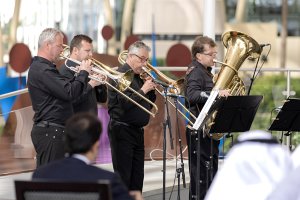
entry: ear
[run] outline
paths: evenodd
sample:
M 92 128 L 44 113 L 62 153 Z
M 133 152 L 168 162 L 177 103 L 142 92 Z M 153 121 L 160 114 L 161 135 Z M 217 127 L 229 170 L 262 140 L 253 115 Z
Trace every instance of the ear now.
M 46 41 L 44 45 L 47 47 L 45 48 L 49 49 L 51 46 L 51 44 L 48 40 L 47 43 Z
M 73 53 L 77 55 L 79 51 L 79 50 L 76 46 L 75 48 L 74 46 L 72 54 Z
M 197 60 L 201 60 L 201 55 L 202 54 L 198 53 L 196 55 Z
M 100 144 L 99 139 L 97 142 L 96 141 L 92 147 L 92 151 L 98 153 L 99 148 Z

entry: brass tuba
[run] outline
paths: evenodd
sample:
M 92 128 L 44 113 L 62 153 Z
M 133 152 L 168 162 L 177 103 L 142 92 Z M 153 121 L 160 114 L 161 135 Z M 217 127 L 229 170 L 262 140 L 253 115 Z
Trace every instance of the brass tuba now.
M 214 139 L 217 140 L 221 139 L 224 135 L 223 133 L 210 134 L 209 132 L 214 122 L 217 113 L 217 109 L 213 110 L 214 111 L 209 110 L 214 103 L 218 92 L 214 92 L 220 90 L 229 89 L 231 96 L 245 95 L 245 86 L 243 82 L 238 75 L 238 71 L 241 66 L 246 59 L 251 56 L 253 58 L 258 58 L 262 51 L 260 46 L 254 39 L 247 35 L 243 33 L 236 31 L 228 31 L 230 32 L 225 32 L 222 36 L 223 45 L 227 48 L 227 51 L 223 62 L 215 61 L 215 63 L 221 63 L 221 68 L 218 74 L 214 78 L 214 87 L 211 94 L 206 102 L 197 119 L 193 127 L 193 128 L 197 130 L 201 127 L 204 131 L 204 133 L 210 136 Z

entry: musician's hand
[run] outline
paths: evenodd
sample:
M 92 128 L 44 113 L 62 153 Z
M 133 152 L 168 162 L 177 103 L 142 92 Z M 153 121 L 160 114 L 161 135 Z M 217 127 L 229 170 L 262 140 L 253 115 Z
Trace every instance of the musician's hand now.
M 141 89 L 145 94 L 149 92 L 150 91 L 155 89 L 157 85 L 153 82 L 151 78 L 150 79 L 146 79 L 144 83 L 144 84 Z
M 80 71 L 83 70 L 87 71 L 90 75 L 92 70 L 91 60 L 83 60 L 80 65 L 79 68 Z
M 100 74 L 99 74 L 92 72 L 91 76 L 92 75 L 94 78 L 95 76 L 95 79 L 91 79 L 88 83 L 94 88 L 96 86 L 98 86 L 102 84 L 105 84 L 105 81 L 106 77 L 104 75 Z
M 226 97 L 230 96 L 230 90 L 228 89 L 224 90 L 220 90 L 219 93 L 219 97 Z

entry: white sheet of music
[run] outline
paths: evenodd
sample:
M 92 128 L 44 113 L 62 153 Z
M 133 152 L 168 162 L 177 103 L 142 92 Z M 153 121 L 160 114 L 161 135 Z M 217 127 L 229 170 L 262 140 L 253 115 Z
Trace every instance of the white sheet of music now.
M 200 130 L 198 129 L 204 125 L 204 121 L 206 117 L 207 116 L 210 109 L 213 104 L 219 93 L 219 90 L 215 90 L 211 91 L 210 95 L 205 104 L 203 108 L 197 118 L 193 126 L 194 131 L 195 130 Z

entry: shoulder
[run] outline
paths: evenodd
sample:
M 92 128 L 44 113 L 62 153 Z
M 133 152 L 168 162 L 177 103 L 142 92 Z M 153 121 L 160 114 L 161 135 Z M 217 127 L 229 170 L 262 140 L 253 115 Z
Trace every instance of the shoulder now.
M 58 169 L 60 169 L 60 166 L 65 164 L 64 163 L 66 162 L 65 159 L 60 160 L 54 161 L 50 163 L 43 166 L 38 167 L 33 173 L 32 176 L 33 179 L 38 178 L 49 178 L 47 177 L 51 176 L 49 172 L 54 172 Z
M 111 180 L 116 178 L 117 176 L 116 174 L 107 170 L 105 170 L 99 167 L 91 165 L 86 165 L 87 167 L 90 171 L 90 173 L 96 174 L 94 175 L 97 176 L 101 177 L 101 179 L 107 179 Z
M 190 66 L 188 66 L 188 68 L 186 72 L 186 76 L 188 76 L 196 67 L 192 65 Z

